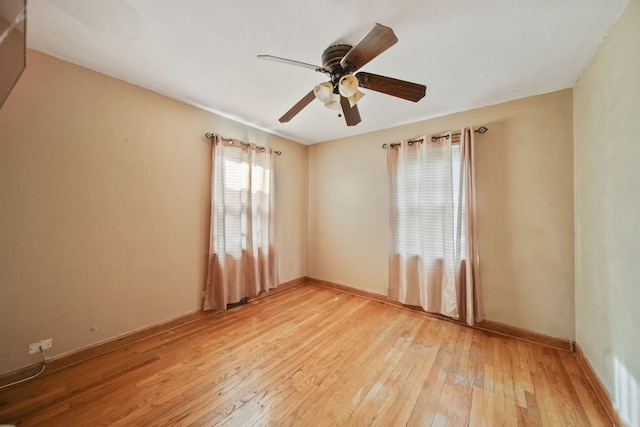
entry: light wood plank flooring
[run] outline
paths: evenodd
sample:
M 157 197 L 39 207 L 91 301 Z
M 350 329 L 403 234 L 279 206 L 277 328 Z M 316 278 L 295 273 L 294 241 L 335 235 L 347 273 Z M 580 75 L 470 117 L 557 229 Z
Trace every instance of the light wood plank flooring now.
M 215 314 L 32 381 L 0 391 L 0 423 L 16 423 L 20 425 L 87 426 L 109 425 L 120 426 L 207 425 L 342 426 L 591 426 L 611 425 L 572 354 L 469 328 L 414 312 L 312 284 L 255 301 L 224 313 Z

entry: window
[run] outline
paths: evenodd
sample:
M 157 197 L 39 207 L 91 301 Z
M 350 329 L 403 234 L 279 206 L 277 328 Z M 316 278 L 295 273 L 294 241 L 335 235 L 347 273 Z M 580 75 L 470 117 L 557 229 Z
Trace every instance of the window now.
M 421 306 L 425 311 L 438 313 L 455 318 L 463 318 L 470 325 L 483 318 L 479 287 L 479 261 L 475 236 L 475 169 L 473 128 L 465 128 L 460 133 L 460 145 L 452 145 L 451 133 L 434 138 L 424 137 L 422 143 L 406 141 L 399 144 L 391 144 L 386 158 L 389 173 L 391 244 L 389 260 L 389 297 L 405 304 Z
M 215 137 L 212 153 L 212 195 L 210 240 L 207 283 L 205 288 L 203 309 L 223 310 L 230 304 L 236 303 L 245 297 L 257 296 L 262 292 L 267 292 L 279 284 L 278 279 L 275 228 L 274 201 L 273 150 L 249 144 Z
M 390 184 L 391 218 L 391 232 L 392 244 L 389 265 L 390 278 L 389 287 L 389 296 L 406 304 L 422 306 L 426 311 L 439 313 L 454 317 L 459 316 L 458 305 L 457 278 L 460 268 L 459 235 L 455 235 L 457 219 L 453 216 L 456 210 L 454 200 L 459 200 L 460 192 L 454 190 L 454 175 L 459 175 L 459 149 L 453 150 L 450 140 L 439 139 L 433 142 L 425 137 L 422 143 L 404 143 L 389 150 L 388 163 Z
M 255 164 L 250 169 L 250 159 L 243 150 L 238 148 L 224 150 L 222 162 L 222 184 L 215 188 L 217 201 L 216 206 L 217 212 L 214 230 L 214 235 L 224 234 L 226 239 L 214 239 L 214 252 L 223 253 L 238 258 L 249 248 L 256 257 L 259 248 L 268 248 L 269 232 L 269 218 L 270 170 L 269 163 Z
M 392 181 L 392 208 L 395 212 L 392 228 L 395 234 L 393 252 L 405 257 L 420 255 L 427 249 L 432 252 L 438 247 L 442 247 L 443 235 L 442 227 L 453 229 L 453 236 L 457 237 L 454 242 L 464 251 L 464 224 L 461 220 L 460 209 L 462 201 L 460 174 L 460 145 L 454 144 L 448 149 L 444 146 L 433 146 L 427 151 L 410 148 L 403 148 L 402 161 L 398 162 L 396 176 Z

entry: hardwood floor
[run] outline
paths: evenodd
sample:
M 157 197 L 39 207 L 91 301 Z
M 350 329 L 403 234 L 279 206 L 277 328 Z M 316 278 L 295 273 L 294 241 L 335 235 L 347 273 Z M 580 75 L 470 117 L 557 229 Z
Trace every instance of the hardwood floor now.
M 397 426 L 404 425 L 427 426 L 594 426 L 611 425 L 573 354 L 469 328 L 422 314 L 317 286 L 308 285 L 255 301 L 222 314 L 215 314 L 32 381 L 0 391 L 0 424 L 78 426 L 114 425 L 119 426 L 204 425 Z

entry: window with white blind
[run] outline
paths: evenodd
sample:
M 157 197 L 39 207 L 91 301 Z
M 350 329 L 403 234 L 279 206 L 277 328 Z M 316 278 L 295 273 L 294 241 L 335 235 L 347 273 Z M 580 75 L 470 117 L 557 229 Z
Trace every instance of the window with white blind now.
M 214 143 L 212 151 L 212 194 L 210 240 L 207 281 L 203 306 L 205 310 L 223 310 L 230 304 L 236 303 L 245 297 L 256 296 L 278 286 L 277 253 L 276 231 L 274 173 L 273 169 L 275 152 L 267 147 L 258 147 L 253 144 L 221 138 L 213 135 Z
M 214 235 L 224 235 L 226 239 L 214 239 L 214 251 L 239 258 L 249 247 L 255 256 L 259 248 L 268 248 L 269 216 L 270 171 L 268 163 L 250 165 L 250 159 L 242 149 L 232 148 L 221 153 L 223 162 L 221 181 L 222 185 L 216 186 L 216 198 L 217 220 L 214 227 Z
M 425 311 L 438 313 L 455 318 L 463 318 L 470 325 L 483 318 L 478 279 L 479 261 L 475 239 L 475 185 L 474 136 L 472 128 L 464 128 L 459 134 L 459 142 L 453 145 L 451 133 L 433 137 L 426 136 L 416 140 L 407 140 L 390 145 L 387 154 L 387 165 L 389 180 L 391 242 L 389 258 L 389 297 L 404 304 L 421 306 Z
M 393 253 L 406 257 L 414 256 L 429 252 L 433 254 L 442 250 L 444 237 L 442 231 L 442 227 L 453 228 L 451 236 L 457 236 L 452 244 L 464 251 L 464 224 L 459 213 L 462 201 L 460 179 L 460 145 L 450 145 L 450 158 L 444 149 L 432 149 L 427 156 L 419 151 L 408 151 L 402 154 L 403 161 L 398 164 L 394 188 L 395 196 L 392 201 L 395 220 Z

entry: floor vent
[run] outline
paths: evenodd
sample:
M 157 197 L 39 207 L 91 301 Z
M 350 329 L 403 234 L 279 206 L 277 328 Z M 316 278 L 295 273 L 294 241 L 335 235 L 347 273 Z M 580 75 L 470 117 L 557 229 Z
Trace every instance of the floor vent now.
M 228 310 L 236 307 L 239 306 L 247 304 L 247 298 L 245 297 L 239 301 L 235 303 L 227 304 L 226 308 Z

